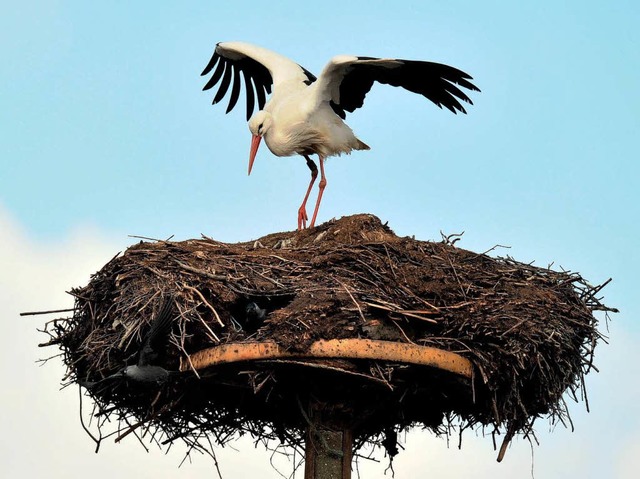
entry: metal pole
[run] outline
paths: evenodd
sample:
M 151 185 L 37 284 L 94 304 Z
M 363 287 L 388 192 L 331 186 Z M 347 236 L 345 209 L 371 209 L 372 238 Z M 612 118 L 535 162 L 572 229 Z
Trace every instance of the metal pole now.
M 308 426 L 305 448 L 305 479 L 351 479 L 352 446 L 353 440 L 351 430 L 345 429 L 337 431 L 327 428 L 320 424 L 316 424 Z

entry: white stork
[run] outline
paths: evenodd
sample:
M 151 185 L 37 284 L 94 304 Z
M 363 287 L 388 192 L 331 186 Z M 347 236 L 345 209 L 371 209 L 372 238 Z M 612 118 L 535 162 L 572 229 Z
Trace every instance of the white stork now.
M 342 55 L 333 57 L 324 68 L 319 78 L 288 58 L 261 47 L 241 42 L 217 43 L 212 58 L 201 75 L 208 75 L 213 69 L 213 74 L 202 90 L 207 90 L 221 82 L 212 104 L 220 103 L 231 85 L 231 96 L 226 112 L 232 111 L 239 98 L 242 73 L 247 97 L 247 118 L 252 136 L 248 171 L 249 175 L 262 137 L 275 156 L 303 155 L 311 172 L 311 179 L 303 201 L 298 211 L 298 229 L 306 228 L 307 217 L 306 203 L 318 173 L 317 166 L 309 155 L 316 153 L 319 158 L 321 178 L 314 213 L 309 226 L 314 226 L 326 182 L 323 162 L 327 157 L 358 150 L 368 150 L 369 146 L 357 138 L 344 121 L 347 112 L 352 112 L 363 105 L 364 99 L 375 81 L 403 88 L 422 95 L 440 107 L 444 106 L 454 113 L 467 113 L 459 100 L 472 104 L 470 98 L 454 84 L 470 90 L 479 91 L 470 81 L 472 77 L 458 69 L 439 63 Z M 259 111 L 252 115 L 257 98 Z M 272 93 L 268 102 L 265 95 Z

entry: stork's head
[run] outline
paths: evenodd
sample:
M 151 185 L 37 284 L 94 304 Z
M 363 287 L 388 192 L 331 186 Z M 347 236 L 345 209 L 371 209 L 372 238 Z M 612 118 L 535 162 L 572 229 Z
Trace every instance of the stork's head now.
M 250 175 L 253 164 L 261 140 L 265 135 L 269 129 L 272 123 L 272 117 L 270 113 L 263 110 L 260 110 L 250 118 L 248 125 L 252 134 L 252 138 L 248 171 Z

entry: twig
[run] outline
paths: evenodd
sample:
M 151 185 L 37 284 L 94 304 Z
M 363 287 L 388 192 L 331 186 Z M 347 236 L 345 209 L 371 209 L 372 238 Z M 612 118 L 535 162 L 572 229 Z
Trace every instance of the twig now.
M 96 444 L 95 453 L 98 453 L 101 442 L 101 438 L 97 439 L 95 437 L 84 424 L 83 412 L 82 407 L 82 387 L 78 383 L 79 397 L 79 413 L 81 425 L 85 431 Z
M 379 383 L 393 390 L 393 386 L 386 381 L 369 375 L 348 370 L 334 366 L 330 366 L 323 363 L 299 360 L 278 359 L 259 361 L 259 363 L 272 363 L 291 364 L 304 366 L 331 371 L 362 378 Z
M 442 238 L 442 242 L 447 245 L 454 246 L 456 242 L 460 240 L 464 234 L 465 230 L 460 233 L 455 233 L 447 235 L 445 235 L 441 230 L 440 232 Z M 453 241 L 450 239 L 454 237 Z
M 228 281 L 228 278 L 226 276 L 213 274 L 203 270 L 192 267 L 191 266 L 176 259 L 173 261 L 184 269 L 188 271 L 193 272 L 218 281 Z
M 483 256 L 494 250 L 498 248 L 511 249 L 511 246 L 497 244 L 492 247 L 481 253 L 476 254 L 475 258 L 474 259 L 480 256 Z
M 612 281 L 612 278 L 610 278 L 600 285 L 593 288 L 592 290 L 585 299 L 585 301 L 588 301 L 595 297 L 595 295 L 599 292 Z
M 174 235 L 169 236 L 168 238 L 164 240 L 148 237 L 136 235 L 128 235 L 128 237 L 133 238 L 146 240 L 158 242 L 167 242 L 171 240 L 174 236 Z
M 336 278 L 336 281 L 341 284 L 355 305 L 359 312 L 361 318 L 366 324 L 366 318 L 365 318 L 362 310 L 352 294 L 349 290 L 345 283 L 344 283 Z
M 397 321 L 392 321 L 392 324 L 397 327 L 400 331 L 401 333 L 407 341 L 408 342 L 412 344 L 416 344 L 415 342 L 410 339 L 402 328 L 398 323 Z
M 390 269 L 393 275 L 393 277 L 397 279 L 397 274 L 396 276 L 395 268 L 393 264 L 387 248 L 386 244 L 383 243 L 384 249 L 389 263 Z
M 200 298 L 205 305 L 209 307 L 209 308 L 213 313 L 216 319 L 222 328 L 226 326 L 222 321 L 220 317 L 214 307 L 209 303 L 198 289 L 194 288 L 183 283 L 183 287 L 188 290 L 195 292 Z M 204 321 L 203 322 L 211 334 L 219 341 L 217 337 Z
M 400 308 L 396 305 L 391 305 L 395 308 L 391 308 L 380 304 L 378 304 L 367 302 L 363 302 L 369 306 L 405 316 L 414 318 L 434 324 L 438 324 L 438 321 L 434 319 L 425 317 L 414 313 L 414 312 L 404 310 Z M 427 314 L 435 314 L 428 311 L 418 311 Z
M 57 313 L 66 312 L 70 312 L 75 310 L 75 308 L 68 308 L 64 309 L 52 310 L 45 311 L 41 311 L 21 312 L 19 316 L 23 316 L 40 315 Z

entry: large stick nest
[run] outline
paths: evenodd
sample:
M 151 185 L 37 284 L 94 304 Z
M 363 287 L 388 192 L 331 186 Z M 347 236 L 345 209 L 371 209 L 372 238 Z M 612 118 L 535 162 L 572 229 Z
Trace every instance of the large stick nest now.
M 179 438 L 194 447 L 208 450 L 212 440 L 221 444 L 243 432 L 299 446 L 309 419 L 305 411 L 311 402 L 331 421 L 353 429 L 357 447 L 369 442 L 382 444 L 395 453 L 395 432 L 416 424 L 444 434 L 482 424 L 494 432 L 531 434 L 535 418 L 546 416 L 564 423 L 569 415 L 562 395 L 568 391 L 575 400 L 584 398 L 584 376 L 592 367 L 594 347 L 600 338 L 594 310 L 611 311 L 596 298 L 601 287 L 590 286 L 579 274 L 522 264 L 510 258 L 496 258 L 458 248 L 449 237 L 434 243 L 399 237 L 372 215 L 346 217 L 308 230 L 269 235 L 254 242 L 227 244 L 207 238 L 177 242 L 162 241 L 137 243 L 102 267 L 85 287 L 71 291 L 76 300 L 73 317 L 53 321 L 50 344 L 60 344 L 68 370 L 67 383 L 89 384 L 116 373 L 133 361 L 163 301 L 170 298 L 176 316 L 165 347 L 156 364 L 174 372 L 196 351 L 231 342 L 274 341 L 288 350 L 303 351 L 318 339 L 365 338 L 430 346 L 457 353 L 474 362 L 473 381 L 429 367 L 370 360 L 270 360 L 231 364 L 178 374 L 162 385 L 138 385 L 135 381 L 108 380 L 88 389 L 100 428 L 111 425 L 114 435 L 151 430 L 154 441 L 167 445 Z M 247 314 L 248 307 L 267 314 Z

